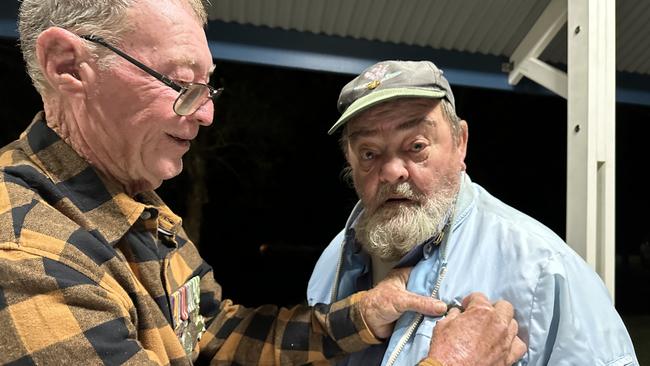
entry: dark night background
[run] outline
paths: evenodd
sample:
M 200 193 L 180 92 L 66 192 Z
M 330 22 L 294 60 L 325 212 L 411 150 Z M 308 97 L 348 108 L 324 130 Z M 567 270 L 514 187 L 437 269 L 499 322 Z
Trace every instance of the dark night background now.
M 202 153 L 208 170 L 206 181 L 210 200 L 204 205 L 200 245 L 203 256 L 214 267 L 215 277 L 223 287 L 224 296 L 248 306 L 270 303 L 289 305 L 303 302 L 310 271 L 320 252 L 342 227 L 356 199 L 353 191 L 340 180 L 340 172 L 344 164 L 336 138 L 325 133 L 338 115 L 335 106 L 339 90 L 352 76 L 231 63 L 218 63 L 215 80 L 227 90 L 217 103 L 213 127 L 202 129 L 201 139 L 209 148 Z M 457 102 L 458 114 L 469 122 L 468 172 L 473 180 L 507 203 L 536 218 L 563 237 L 565 229 L 566 133 L 566 101 L 551 95 L 531 95 L 453 86 Z M 645 175 L 647 167 L 647 140 L 650 124 L 650 107 L 619 104 L 617 108 L 617 307 L 622 314 L 648 314 L 649 310 L 637 300 L 649 296 L 650 265 L 639 261 L 639 245 L 649 232 L 647 208 L 650 201 Z M 15 40 L 0 40 L 0 72 L 2 76 L 0 142 L 2 146 L 17 137 L 41 106 L 40 98 L 30 84 Z M 193 183 L 186 172 L 162 185 L 158 192 L 177 213 L 184 217 L 189 188 Z

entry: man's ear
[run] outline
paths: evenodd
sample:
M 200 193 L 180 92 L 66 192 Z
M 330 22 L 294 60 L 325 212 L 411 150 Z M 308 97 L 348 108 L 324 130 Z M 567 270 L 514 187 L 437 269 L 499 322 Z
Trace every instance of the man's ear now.
M 83 94 L 85 83 L 95 78 L 94 72 L 88 63 L 90 56 L 82 39 L 76 35 L 64 29 L 57 27 L 51 27 L 41 33 L 36 40 L 36 54 L 42 73 L 52 89 L 58 93 L 70 95 Z
M 457 147 L 461 164 L 461 168 L 464 172 L 466 170 L 465 157 L 466 157 L 468 140 L 468 126 L 466 120 L 461 120 L 459 123 L 459 127 L 458 142 Z

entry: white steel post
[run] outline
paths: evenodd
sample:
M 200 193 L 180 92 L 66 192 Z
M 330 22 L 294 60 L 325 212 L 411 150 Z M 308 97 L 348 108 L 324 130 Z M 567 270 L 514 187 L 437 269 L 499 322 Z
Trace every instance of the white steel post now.
M 567 198 L 566 241 L 599 273 L 614 300 L 615 234 L 615 0 L 568 0 L 568 73 Z

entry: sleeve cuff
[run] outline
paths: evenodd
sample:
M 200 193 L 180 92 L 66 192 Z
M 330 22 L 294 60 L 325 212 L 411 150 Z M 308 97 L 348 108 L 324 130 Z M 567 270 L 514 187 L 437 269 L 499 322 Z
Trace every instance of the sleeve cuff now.
M 359 331 L 359 335 L 364 343 L 371 345 L 383 343 L 384 340 L 377 338 L 372 332 L 365 321 L 361 312 L 360 305 L 360 301 L 365 295 L 365 291 L 361 291 L 354 294 L 350 297 L 350 301 L 352 306 L 352 312 L 351 316 L 356 326 Z
M 444 366 L 441 362 L 435 359 L 427 357 L 418 363 L 418 366 Z

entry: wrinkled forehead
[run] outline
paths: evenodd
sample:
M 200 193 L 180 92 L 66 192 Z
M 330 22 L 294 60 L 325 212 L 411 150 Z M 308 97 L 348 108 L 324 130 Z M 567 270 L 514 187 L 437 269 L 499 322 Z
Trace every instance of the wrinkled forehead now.
M 200 40 L 205 40 L 205 35 L 201 21 L 187 1 L 165 0 L 146 0 L 137 2 L 127 10 L 126 19 L 130 32 L 125 37 L 127 42 L 131 40 L 136 43 L 139 39 L 153 46 L 177 34 L 182 34 L 194 35 Z
M 202 24 L 191 7 L 186 1 L 164 0 L 156 0 L 155 4 L 146 0 L 137 3 L 129 10 L 127 16 L 130 30 L 123 38 L 123 44 L 139 52 L 150 54 L 155 58 L 165 59 L 172 63 L 207 72 L 212 65 L 212 58 Z

